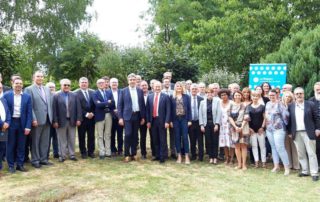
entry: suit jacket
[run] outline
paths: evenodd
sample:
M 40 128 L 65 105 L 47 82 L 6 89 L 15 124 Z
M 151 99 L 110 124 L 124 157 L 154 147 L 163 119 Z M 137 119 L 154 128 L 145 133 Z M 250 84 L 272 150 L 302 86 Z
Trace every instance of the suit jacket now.
M 129 87 L 125 87 L 127 88 L 122 89 L 120 97 L 118 104 L 118 112 L 119 118 L 123 118 L 126 121 L 130 120 L 133 112 L 132 107 L 132 101 L 130 92 Z M 145 119 L 146 115 L 144 98 L 142 89 L 136 88 L 137 89 L 138 101 L 140 117 L 142 120 L 142 118 Z
M 216 97 L 214 97 L 212 101 L 212 113 L 213 123 L 216 124 L 220 124 L 221 116 L 221 114 L 220 99 Z M 207 124 L 207 99 L 205 99 L 200 103 L 199 116 L 199 125 L 204 126 L 204 128 Z
M 317 115 L 317 109 L 312 101 L 304 101 L 304 120 L 305 128 L 309 138 L 312 140 L 316 139 L 315 131 L 316 129 L 320 129 L 320 121 L 318 116 Z M 289 114 L 289 119 L 287 128 L 290 135 L 291 133 L 292 135 L 294 140 L 297 131 L 296 130 L 296 117 L 295 115 L 296 103 L 291 103 L 288 108 Z
M 200 104 L 203 99 L 202 97 L 197 95 L 197 104 L 198 114 L 199 116 L 199 112 Z M 191 106 L 192 105 L 192 101 L 193 98 L 191 94 L 189 96 Z M 192 117 L 192 110 L 193 106 L 192 106 L 191 107 L 191 119 Z
M 90 89 L 88 89 L 89 103 L 86 99 L 81 89 L 79 89 L 75 91 L 76 96 L 80 103 L 81 109 L 82 119 L 84 120 L 87 113 L 94 113 L 95 111 L 95 106 L 93 100 L 93 95 L 95 91 Z
M 170 115 L 171 117 L 170 111 L 171 109 L 170 104 L 170 100 L 169 96 L 163 93 L 160 93 L 158 104 L 158 117 L 161 122 L 163 128 L 165 123 L 170 123 Z M 148 95 L 147 99 L 146 108 L 146 116 L 147 122 L 152 124 L 153 114 L 153 109 L 154 103 L 155 93 Z
M 43 86 L 45 94 L 46 100 L 47 101 L 43 100 L 42 96 L 40 95 L 40 91 L 37 85 L 34 84 L 26 88 L 24 92 L 30 95 L 31 96 L 33 113 L 32 114 L 32 119 L 33 121 L 37 121 L 39 125 L 43 125 L 46 124 L 47 114 L 51 123 L 52 123 L 52 116 L 53 118 L 52 111 L 52 102 L 53 96 L 51 93 L 49 88 L 45 86 Z
M 192 120 L 191 109 L 190 97 L 188 95 L 184 94 L 182 96 L 184 108 L 185 114 L 185 118 L 188 120 L 186 121 L 190 121 Z M 173 97 L 171 97 L 171 121 L 177 120 L 176 119 L 176 99 Z
M 105 101 L 99 89 L 95 91 L 93 95 L 93 100 L 95 107 L 95 122 L 102 121 L 105 119 L 105 114 L 107 113 L 111 113 L 115 108 L 115 103 L 111 89 L 104 91 L 106 100 Z M 111 100 L 111 103 L 108 101 Z
M 31 129 L 32 117 L 32 103 L 30 95 L 25 93 L 22 93 L 21 98 L 20 118 L 21 123 L 21 127 L 25 129 Z M 7 102 L 11 117 L 13 116 L 14 106 L 14 94 L 13 90 L 9 90 L 11 91 L 7 91 L 3 96 L 3 97 L 6 101 Z
M 4 108 L 5 112 L 4 112 L 6 115 L 5 119 L 2 119 L 5 117 L 1 117 L 0 120 L 0 127 L 2 135 L 0 137 L 0 142 L 4 142 L 7 141 L 8 130 L 7 130 L 4 132 L 2 132 L 2 129 L 3 125 L 5 122 L 9 124 L 10 127 L 11 117 L 11 116 L 6 100 L 4 99 L 0 99 L 0 101 L 2 104 Z
M 58 127 L 60 128 L 65 127 L 66 121 L 67 123 L 67 109 L 65 101 L 65 97 L 64 92 L 59 92 L 54 95 L 53 100 L 53 123 L 58 123 Z M 70 120 L 70 125 L 72 126 L 76 126 L 76 122 L 78 121 L 82 121 L 81 107 L 79 99 L 77 99 L 77 95 L 72 92 L 68 92 L 68 101 Z

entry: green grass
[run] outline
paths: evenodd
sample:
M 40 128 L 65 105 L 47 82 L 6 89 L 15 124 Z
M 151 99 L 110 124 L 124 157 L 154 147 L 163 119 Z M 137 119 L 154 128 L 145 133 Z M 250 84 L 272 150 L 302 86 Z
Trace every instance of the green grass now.
M 76 162 L 69 161 L 62 163 L 52 160 L 55 164 L 51 167 L 46 167 L 36 170 L 32 168 L 29 163 L 25 166 L 30 170 L 26 173 L 8 174 L 6 170 L 2 171 L 5 175 L 0 180 L 0 201 L 289 201 L 320 201 L 320 183 L 311 181 L 311 177 L 303 178 L 298 178 L 297 173 L 293 173 L 289 176 L 283 176 L 283 172 L 277 173 L 270 173 L 270 169 L 258 169 L 250 168 L 246 171 L 236 170 L 231 167 L 220 164 L 216 166 L 210 165 L 206 162 L 194 162 L 190 165 L 178 164 L 171 160 L 162 165 L 148 160 L 141 160 L 137 162 L 123 163 L 121 157 L 103 160 L 95 159 L 80 160 Z

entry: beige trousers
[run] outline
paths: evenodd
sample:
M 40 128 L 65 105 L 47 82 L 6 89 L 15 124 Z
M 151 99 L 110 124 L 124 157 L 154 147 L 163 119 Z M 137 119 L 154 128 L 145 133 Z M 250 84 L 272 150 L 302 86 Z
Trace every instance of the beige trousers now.
M 285 147 L 288 154 L 289 162 L 289 168 L 292 168 L 297 170 L 300 169 L 299 161 L 298 157 L 298 153 L 295 145 L 293 140 L 287 135 L 285 139 Z
M 307 174 L 309 174 L 309 167 L 311 176 L 318 176 L 318 165 L 316 153 L 316 140 L 310 140 L 306 132 L 297 132 L 295 138 L 294 142 L 297 148 L 299 161 L 302 169 L 302 173 Z
M 105 119 L 102 121 L 96 122 L 95 126 L 95 130 L 96 130 L 98 135 L 98 139 L 99 155 L 102 156 L 111 156 L 111 135 L 112 121 L 112 117 L 110 113 L 106 113 L 105 115 Z

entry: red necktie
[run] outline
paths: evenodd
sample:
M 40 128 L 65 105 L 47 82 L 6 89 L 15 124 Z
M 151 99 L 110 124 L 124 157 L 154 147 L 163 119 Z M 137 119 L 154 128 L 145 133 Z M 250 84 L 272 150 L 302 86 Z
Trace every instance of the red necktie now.
M 157 113 L 158 103 L 158 93 L 156 93 L 156 94 L 153 106 L 153 117 L 157 117 Z

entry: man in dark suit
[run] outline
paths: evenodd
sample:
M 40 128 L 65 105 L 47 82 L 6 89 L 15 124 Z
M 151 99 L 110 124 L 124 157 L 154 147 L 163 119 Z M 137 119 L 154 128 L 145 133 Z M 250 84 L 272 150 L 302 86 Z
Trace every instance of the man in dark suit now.
M 191 106 L 192 120 L 192 124 L 189 128 L 189 133 L 191 152 L 191 160 L 196 160 L 197 155 L 196 152 L 196 147 L 198 142 L 198 153 L 199 161 L 203 161 L 203 150 L 204 152 L 203 145 L 203 134 L 200 127 L 199 122 L 199 110 L 200 102 L 204 99 L 196 94 L 198 94 L 198 88 L 197 84 L 191 84 L 190 90 L 191 90 L 190 100 Z
M 48 161 L 48 153 L 50 137 L 50 127 L 52 120 L 52 95 L 50 92 L 49 88 L 43 85 L 44 76 L 41 71 L 36 71 L 33 76 L 34 84 L 30 86 L 25 89 L 25 93 L 29 94 L 31 96 L 33 113 L 32 114 L 32 129 L 31 133 L 32 139 L 31 155 L 32 159 L 31 162 L 33 167 L 39 168 L 43 165 L 52 165 L 52 163 Z
M 147 125 L 148 128 L 151 128 L 152 132 L 153 145 L 155 152 L 155 158 L 152 160 L 158 160 L 162 163 L 164 163 L 166 157 L 165 153 L 166 141 L 166 131 L 169 127 L 170 121 L 170 111 L 171 109 L 169 96 L 161 92 L 162 83 L 158 81 L 154 83 L 154 93 L 148 96 L 147 101 L 146 111 Z
M 75 92 L 80 103 L 81 109 L 82 118 L 82 122 L 80 126 L 78 126 L 78 131 L 79 147 L 82 159 L 86 159 L 88 155 L 90 158 L 95 158 L 94 152 L 95 148 L 95 125 L 94 114 L 95 106 L 93 102 L 93 97 L 94 91 L 88 88 L 89 86 L 89 82 L 87 78 L 82 76 L 79 80 L 79 85 L 80 89 L 79 89 Z M 87 137 L 87 148 L 86 145 L 86 135 Z
M 61 87 L 61 91 L 53 96 L 53 127 L 57 130 L 59 149 L 59 162 L 64 162 L 66 159 L 67 153 L 69 153 L 70 160 L 77 161 L 77 159 L 75 156 L 75 140 L 76 126 L 80 126 L 82 119 L 81 108 L 80 103 L 77 97 L 74 93 L 70 91 L 71 81 L 68 79 L 62 79 L 60 82 Z
M 96 129 L 98 136 L 99 155 L 100 159 L 104 159 L 106 157 L 111 157 L 111 140 L 112 118 L 112 112 L 114 109 L 114 99 L 111 90 L 105 90 L 104 85 L 105 87 L 105 80 L 103 79 L 98 79 L 97 82 L 97 86 L 98 88 L 93 95 L 93 101 L 95 105 L 95 113 Z
M 8 132 L 8 129 L 10 125 L 11 121 L 11 116 L 6 100 L 3 98 L 1 98 L 0 101 L 0 157 L 4 157 L 2 156 L 5 155 Z M 0 158 L 0 171 L 2 170 L 2 158 Z M 1 173 L 0 172 L 0 177 L 1 177 Z M 2 85 L 1 83 L 0 85 Z
M 142 159 L 146 159 L 147 151 L 146 146 L 147 128 L 147 124 L 146 122 L 142 125 L 140 125 L 140 147 Z M 149 96 L 148 83 L 144 80 L 140 82 L 140 87 L 143 92 L 144 97 L 144 101 L 146 105 L 147 97 Z M 152 138 L 151 139 L 152 141 Z
M 13 90 L 6 93 L 3 97 L 7 101 L 8 107 L 10 111 L 11 117 L 12 117 L 8 135 L 7 148 L 7 160 L 10 174 L 15 172 L 14 166 L 15 162 L 17 165 L 16 169 L 25 173 L 26 169 L 24 167 L 25 148 L 26 136 L 30 134 L 31 129 L 32 117 L 32 106 L 31 99 L 30 95 L 22 92 L 23 82 L 21 78 L 16 78 L 13 82 Z
M 313 102 L 315 104 L 317 111 L 317 115 L 320 120 L 320 82 L 316 82 L 314 85 L 314 97 L 310 98 L 309 100 Z M 316 153 L 318 162 L 318 166 L 320 166 L 320 137 L 319 135 L 316 139 Z M 320 167 L 319 168 L 320 170 Z
M 170 127 L 169 130 L 169 138 L 170 142 L 169 144 L 170 154 L 171 158 L 175 159 L 176 157 L 175 142 L 175 138 L 174 129 Z M 171 90 L 170 85 L 170 79 L 166 78 L 162 78 L 163 86 L 162 92 L 169 96 L 171 98 L 173 94 L 173 87 Z M 168 145 L 166 145 L 166 150 L 167 156 L 169 152 L 167 151 L 168 149 Z
M 142 90 L 136 87 L 136 79 L 135 74 L 132 73 L 127 76 L 129 86 L 123 89 L 121 93 L 118 105 L 119 121 L 119 125 L 124 125 L 125 131 L 125 157 L 124 161 L 129 163 L 130 159 L 137 160 L 136 151 L 137 145 L 138 133 L 139 125 L 143 125 L 145 122 L 145 106 L 143 94 Z
M 314 104 L 310 101 L 304 101 L 304 90 L 299 87 L 294 90 L 294 94 L 296 102 L 289 105 L 288 110 L 290 114 L 289 118 L 288 127 L 289 137 L 293 138 L 295 144 L 297 148 L 299 161 L 301 166 L 301 172 L 299 175 L 300 177 L 307 176 L 311 174 L 313 182 L 319 180 L 318 167 L 318 163 L 315 150 L 316 148 L 316 137 L 320 135 L 320 121 L 317 115 L 317 110 Z
M 118 79 L 115 78 L 111 78 L 110 80 L 110 84 L 111 90 L 115 103 L 115 107 L 112 113 L 112 120 L 111 139 L 111 151 L 113 155 L 116 155 L 118 152 L 118 155 L 122 155 L 123 151 L 123 126 L 120 126 L 119 123 L 118 114 L 118 110 L 117 108 L 120 96 L 121 91 L 118 88 Z M 116 145 L 116 138 L 117 140 L 117 148 Z

